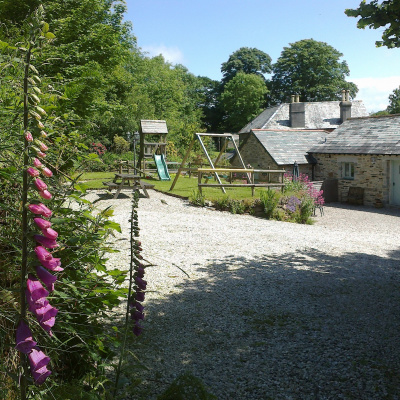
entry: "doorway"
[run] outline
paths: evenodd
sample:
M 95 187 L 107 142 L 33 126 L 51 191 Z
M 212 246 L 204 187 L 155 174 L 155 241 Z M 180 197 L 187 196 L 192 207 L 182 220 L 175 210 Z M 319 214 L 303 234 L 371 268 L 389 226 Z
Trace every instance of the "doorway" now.
M 392 161 L 391 166 L 391 182 L 392 186 L 391 199 L 391 203 L 395 205 L 400 205 L 400 160 L 395 160 L 397 161 Z

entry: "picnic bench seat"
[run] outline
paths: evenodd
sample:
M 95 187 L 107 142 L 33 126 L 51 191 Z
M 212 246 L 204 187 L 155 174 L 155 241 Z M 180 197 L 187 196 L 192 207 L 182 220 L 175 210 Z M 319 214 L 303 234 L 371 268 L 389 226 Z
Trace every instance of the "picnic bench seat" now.
M 117 188 L 121 185 L 120 184 L 113 182 L 103 182 L 103 185 L 107 186 L 110 190 L 113 189 Z M 137 185 L 124 185 L 123 184 L 122 189 L 132 189 L 141 188 L 141 186 Z M 146 183 L 142 183 L 142 187 L 143 186 L 147 189 L 153 189 L 155 185 L 153 184 Z
M 147 198 L 149 197 L 147 190 L 148 189 L 152 189 L 156 185 L 143 182 L 137 183 L 132 184 L 134 185 L 127 185 L 125 184 L 121 186 L 121 183 L 113 182 L 103 182 L 103 185 L 107 187 L 108 191 L 110 191 L 110 193 L 112 189 L 117 189 L 117 191 L 115 194 L 114 198 L 117 198 L 119 194 L 122 189 L 130 189 L 135 192 L 136 191 L 143 190 L 144 193 Z

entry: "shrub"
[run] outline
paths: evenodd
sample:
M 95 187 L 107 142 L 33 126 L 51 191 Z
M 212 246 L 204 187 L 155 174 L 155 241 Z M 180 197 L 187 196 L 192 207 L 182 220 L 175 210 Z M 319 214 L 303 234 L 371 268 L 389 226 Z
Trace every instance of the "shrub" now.
M 114 147 L 115 153 L 120 154 L 124 153 L 129 151 L 130 147 L 130 143 L 122 137 L 115 135 L 113 139 L 114 143 Z
M 100 156 L 104 155 L 107 151 L 107 148 L 102 143 L 98 142 L 97 143 L 93 142 L 91 145 L 92 151 Z
M 245 206 L 243 202 L 243 201 L 240 200 L 230 199 L 229 204 L 229 211 L 233 214 L 243 214 L 245 211 Z
M 228 195 L 224 195 L 223 197 L 216 200 L 215 200 L 213 204 L 216 209 L 222 211 L 227 211 L 229 208 L 230 199 Z
M 193 191 L 193 193 L 189 200 L 191 204 L 198 206 L 204 207 L 206 203 L 206 201 L 205 197 L 198 189 L 197 191 Z
M 274 211 L 279 203 L 280 199 L 280 194 L 275 190 L 268 188 L 268 190 L 266 191 L 261 192 L 261 198 L 260 196 L 261 201 L 263 204 L 265 213 L 267 218 L 270 219 L 273 215 Z

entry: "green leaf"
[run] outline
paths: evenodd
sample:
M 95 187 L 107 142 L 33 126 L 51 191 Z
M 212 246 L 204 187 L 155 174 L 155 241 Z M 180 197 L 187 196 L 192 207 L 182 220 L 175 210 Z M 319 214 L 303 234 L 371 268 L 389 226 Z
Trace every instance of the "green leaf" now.
M 38 74 L 38 72 L 36 68 L 31 64 L 29 64 L 29 68 L 36 74 Z
M 55 36 L 52 32 L 48 32 L 44 34 L 45 38 L 50 40 L 55 38 Z
M 43 34 L 44 33 L 47 33 L 49 30 L 49 24 L 46 22 L 44 22 L 42 29 Z
M 117 223 L 112 221 L 108 221 L 104 224 L 104 228 L 107 229 L 112 229 L 118 231 L 120 234 L 122 231 L 120 226 L 121 225 Z

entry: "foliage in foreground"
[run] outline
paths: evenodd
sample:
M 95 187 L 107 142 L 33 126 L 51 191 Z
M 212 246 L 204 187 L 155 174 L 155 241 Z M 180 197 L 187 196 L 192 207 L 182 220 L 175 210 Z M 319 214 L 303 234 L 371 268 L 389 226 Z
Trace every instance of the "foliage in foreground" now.
M 47 23 L 43 22 L 43 11 L 40 7 L 28 24 L 29 38 L 24 46 L 16 47 L 0 42 L 0 59 L 2 75 L 0 140 L 0 250 L 5 256 L 0 261 L 0 384 L 0 398 L 9 400 L 17 398 L 20 386 L 20 396 L 38 399 L 58 398 L 74 385 L 73 398 L 99 398 L 106 395 L 105 365 L 111 366 L 112 348 L 119 345 L 118 327 L 113 325 L 108 313 L 127 293 L 121 285 L 125 278 L 125 271 L 106 269 L 106 254 L 114 250 L 107 245 L 107 238 L 120 226 L 111 220 L 112 210 L 98 210 L 84 198 L 85 192 L 83 185 L 66 185 L 66 163 L 78 161 L 79 151 L 65 133 L 69 126 L 55 114 L 57 97 L 44 93 L 43 84 L 48 78 L 39 77 L 37 61 L 41 42 L 54 37 Z M 41 285 L 34 275 L 40 262 L 47 270 L 47 280 L 38 276 L 50 290 L 28 288 L 30 307 L 27 313 L 25 293 L 28 281 Z M 21 354 L 15 348 L 15 332 L 19 319 L 29 325 L 30 331 L 18 348 Z M 25 351 L 31 357 L 37 343 L 45 357 L 31 364 L 34 382 L 28 375 Z M 28 217 L 27 205 L 32 213 L 42 209 L 40 223 L 48 226 L 41 228 L 43 236 L 34 235 L 38 230 L 37 221 Z M 51 303 L 50 313 L 57 309 L 57 321 L 54 325 L 54 315 L 40 314 L 36 305 L 46 307 Z M 51 207 L 52 212 L 44 213 L 40 201 Z M 49 278 L 58 280 L 53 290 L 49 288 Z M 51 363 L 51 378 L 47 379 L 49 372 L 46 368 Z M 46 185 L 39 177 L 41 173 L 46 177 Z M 39 258 L 38 251 L 45 254 L 44 259 Z M 70 158 L 58 157 L 65 152 Z M 49 240 L 49 234 L 58 238 Z M 63 272 L 59 267 L 62 259 Z

